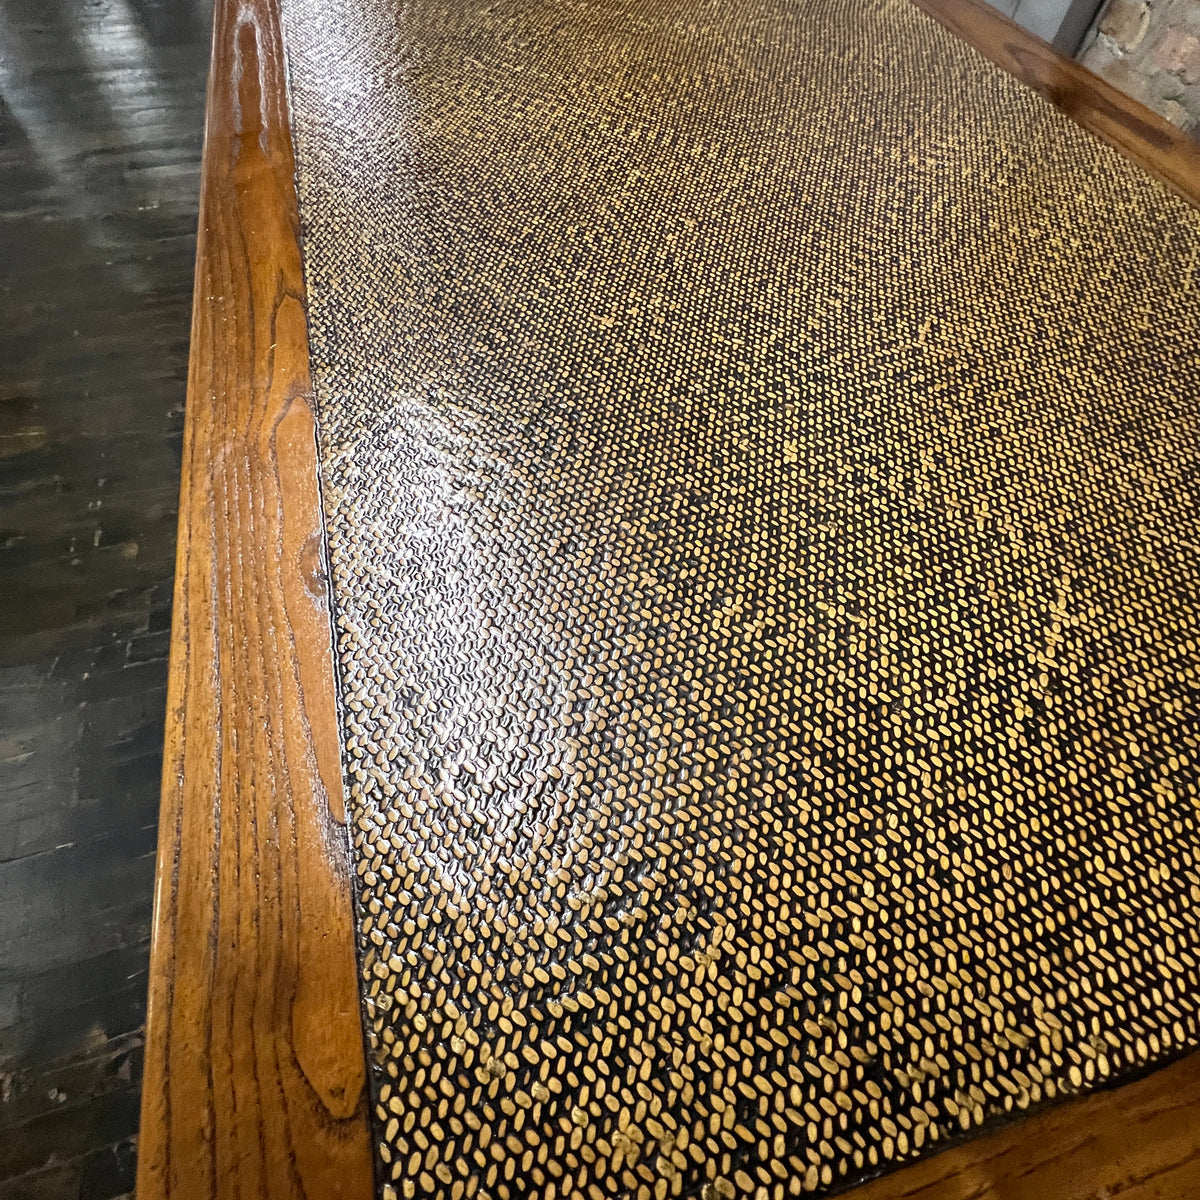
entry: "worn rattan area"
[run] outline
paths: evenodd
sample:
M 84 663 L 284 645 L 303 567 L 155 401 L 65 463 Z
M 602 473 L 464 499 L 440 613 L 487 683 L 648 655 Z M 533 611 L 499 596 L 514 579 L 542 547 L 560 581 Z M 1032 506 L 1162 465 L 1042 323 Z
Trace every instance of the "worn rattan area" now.
M 1131 1074 L 1197 1044 L 1197 730 L 1200 725 L 1200 217 L 901 0 L 596 0 L 284 0 L 343 703 L 343 754 L 353 808 L 362 974 L 382 1191 L 407 1196 L 780 1196 L 844 1186 L 1012 1112 Z

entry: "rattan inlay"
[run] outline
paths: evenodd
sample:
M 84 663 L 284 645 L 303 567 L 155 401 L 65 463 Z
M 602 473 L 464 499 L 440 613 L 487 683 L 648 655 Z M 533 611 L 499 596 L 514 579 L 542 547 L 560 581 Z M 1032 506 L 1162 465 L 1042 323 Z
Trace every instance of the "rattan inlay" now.
M 779 1197 L 845 1186 L 1009 1114 L 1137 1072 L 1197 1044 L 1200 487 L 1200 216 L 901 0 L 595 0 L 284 0 L 338 648 L 380 1187 L 387 1197 Z

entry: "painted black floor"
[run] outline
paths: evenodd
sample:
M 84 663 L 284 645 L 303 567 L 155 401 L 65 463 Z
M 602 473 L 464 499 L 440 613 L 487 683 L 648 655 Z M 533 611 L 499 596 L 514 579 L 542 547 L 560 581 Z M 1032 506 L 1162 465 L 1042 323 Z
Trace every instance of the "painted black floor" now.
M 106 1198 L 133 1190 L 182 418 L 210 13 L 205 0 L 0 0 L 0 1199 Z

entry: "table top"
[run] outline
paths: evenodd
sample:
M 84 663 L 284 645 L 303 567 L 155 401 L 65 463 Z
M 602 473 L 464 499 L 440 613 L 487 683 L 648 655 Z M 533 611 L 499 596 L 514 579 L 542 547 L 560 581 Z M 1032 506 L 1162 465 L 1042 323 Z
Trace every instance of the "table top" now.
M 349 855 L 338 758 L 338 688 L 332 648 L 306 312 L 319 338 L 317 394 L 336 355 L 315 311 L 314 261 L 302 262 L 278 12 L 265 3 L 219 7 L 212 83 L 184 479 L 172 684 L 139 1189 L 143 1195 L 365 1195 L 373 1185 L 349 871 L 358 863 L 361 903 L 383 902 L 360 823 L 370 812 L 352 745 L 346 759 L 359 835 Z M 1064 1105 L 871 1183 L 863 1195 L 1032 1195 L 1075 1186 L 1194 1187 L 1196 1066 L 1190 1058 L 1141 1082 Z M 1181 192 L 1195 173 L 1186 148 L 1152 117 L 1125 106 L 1118 122 L 1114 97 L 1005 30 L 1000 53 L 1023 65 L 1050 62 L 1061 81 L 1042 85 L 1117 142 L 1136 144 L 1141 159 Z M 590 503 L 619 498 L 605 522 L 650 520 L 621 506 L 640 501 L 637 463 L 623 474 L 598 457 Z M 553 488 L 511 446 L 507 462 L 486 464 L 472 487 Z M 409 404 L 411 424 L 445 441 L 480 428 L 462 408 L 452 429 L 427 396 Z M 326 510 L 336 514 L 344 472 L 371 466 L 351 454 L 334 470 L 326 457 Z M 552 612 L 538 610 L 541 629 L 513 643 L 510 658 L 535 664 Z M 813 450 L 803 418 L 793 437 L 781 436 L 779 472 Z M 342 623 L 342 711 L 353 713 L 353 668 Z M 496 528 L 490 563 L 502 558 L 505 540 L 527 537 L 519 520 Z M 733 952 L 738 972 L 759 964 L 769 939 Z M 720 474 L 739 487 L 737 468 L 714 458 L 698 468 L 708 482 Z M 333 532 L 335 571 L 353 562 L 351 542 Z M 1131 168 L 1114 172 L 1130 196 L 1151 195 Z M 1187 229 L 1190 217 L 1155 190 L 1153 203 Z M 498 512 L 541 512 L 510 489 Z M 324 426 L 322 453 L 337 455 L 346 447 Z M 736 445 L 737 430 L 711 430 L 713 446 Z M 620 422 L 636 447 L 638 413 L 630 408 Z M 395 1025 L 380 1018 L 372 1034 L 377 1052 Z M 659 436 L 670 411 L 647 418 L 648 440 Z M 665 986 L 647 959 L 641 988 Z M 649 678 L 628 689 L 635 704 L 649 695 Z M 452 659 L 456 649 L 442 637 L 428 648 Z M 385 1152 L 397 1136 L 381 1114 Z M 661 870 L 697 863 L 694 850 Z M 755 561 L 746 560 L 738 576 L 755 580 Z M 374 1103 L 389 1108 L 377 1075 Z M 421 600 L 447 607 L 436 588 Z M 1067 1091 L 1079 1085 L 1063 1059 Z M 1044 1094 L 1031 1087 L 1016 1110 Z M 623 587 L 632 603 L 641 575 Z M 1022 108 L 1037 129 L 1045 114 Z M 512 665 L 492 658 L 497 679 Z M 755 413 L 742 433 L 753 443 Z M 491 610 L 505 614 L 498 590 Z

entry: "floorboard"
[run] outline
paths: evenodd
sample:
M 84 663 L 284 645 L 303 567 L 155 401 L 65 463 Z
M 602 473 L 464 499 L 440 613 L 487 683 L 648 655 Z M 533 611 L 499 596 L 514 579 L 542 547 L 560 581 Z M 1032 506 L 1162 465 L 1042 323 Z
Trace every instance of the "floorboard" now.
M 0 1196 L 7 1200 L 104 1200 L 132 1193 L 141 1075 L 180 454 L 210 11 L 204 2 L 5 0 L 0 6 Z

